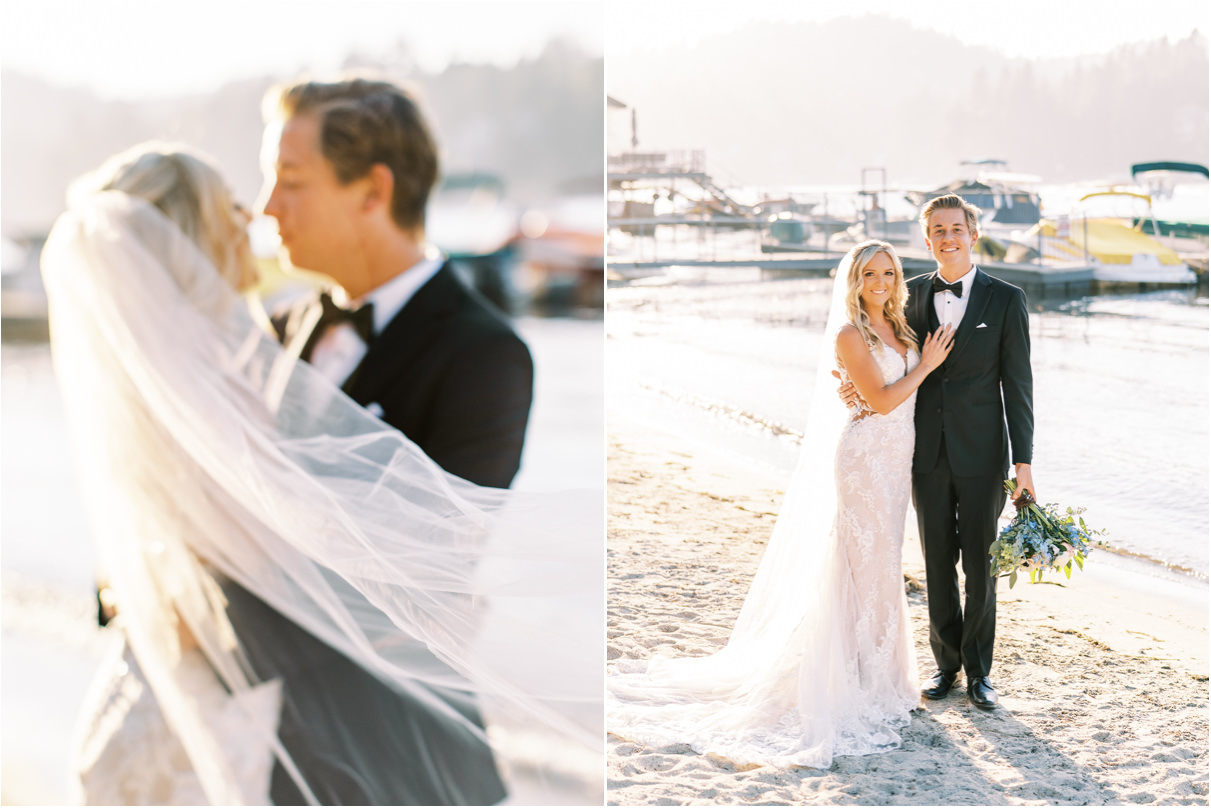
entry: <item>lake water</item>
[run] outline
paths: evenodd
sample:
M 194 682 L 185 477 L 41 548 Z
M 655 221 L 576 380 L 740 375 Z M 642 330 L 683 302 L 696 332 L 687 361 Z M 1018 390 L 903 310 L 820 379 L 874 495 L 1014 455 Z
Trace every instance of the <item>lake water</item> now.
M 0 570 L 3 574 L 3 645 L 0 696 L 4 716 L 1 758 L 4 804 L 66 804 L 74 800 L 69 754 L 76 713 L 100 657 L 115 638 L 95 629 L 93 599 L 95 557 L 88 523 L 83 515 L 64 415 L 47 344 L 0 344 L 0 436 L 4 451 L 0 468 Z M 524 318 L 515 324 L 535 356 L 535 399 L 516 488 L 539 491 L 600 487 L 604 479 L 603 328 L 601 320 Z
M 1085 521 L 1108 531 L 1112 547 L 1177 569 L 1196 585 L 1205 586 L 1208 570 L 1208 308 L 1205 292 L 1168 291 L 1142 294 L 1096 296 L 1035 307 L 1030 316 L 1036 421 L 1033 473 L 1043 501 L 1086 506 Z M 790 475 L 810 400 L 831 280 L 761 280 L 753 270 L 693 270 L 672 268 L 667 274 L 607 290 L 607 385 L 612 410 L 725 454 L 737 464 Z

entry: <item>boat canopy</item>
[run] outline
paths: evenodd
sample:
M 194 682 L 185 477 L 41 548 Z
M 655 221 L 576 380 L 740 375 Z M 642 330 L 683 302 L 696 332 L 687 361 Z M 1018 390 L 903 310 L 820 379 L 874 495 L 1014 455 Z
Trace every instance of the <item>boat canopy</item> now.
M 1008 164 L 1006 160 L 997 158 L 975 158 L 977 159 L 964 160 L 960 162 L 960 166 L 998 166 L 1002 168 L 1007 168 Z
M 1192 163 L 1161 161 L 1135 164 L 1131 166 L 1132 177 L 1142 173 L 1157 171 L 1187 172 L 1201 174 L 1205 177 L 1210 176 L 1207 166 Z
M 1152 198 L 1148 195 L 1135 192 L 1120 190 L 1108 190 L 1089 193 L 1081 197 L 1079 201 L 1083 202 L 1093 197 L 1110 196 L 1124 196 L 1137 198 L 1146 202 L 1151 206 Z

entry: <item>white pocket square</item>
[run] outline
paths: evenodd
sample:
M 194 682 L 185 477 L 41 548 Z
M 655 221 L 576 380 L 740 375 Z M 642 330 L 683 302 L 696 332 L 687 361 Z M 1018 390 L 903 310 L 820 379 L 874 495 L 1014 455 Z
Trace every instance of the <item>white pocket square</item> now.
M 985 328 L 987 327 L 985 323 L 981 323 L 976 327 L 979 328 Z

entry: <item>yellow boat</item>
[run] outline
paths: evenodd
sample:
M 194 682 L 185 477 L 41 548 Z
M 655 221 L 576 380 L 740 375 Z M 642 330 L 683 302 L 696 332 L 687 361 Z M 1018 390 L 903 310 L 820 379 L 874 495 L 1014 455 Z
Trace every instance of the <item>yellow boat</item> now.
M 1054 263 L 1092 266 L 1095 280 L 1106 282 L 1135 282 L 1184 284 L 1197 282 L 1195 275 L 1176 253 L 1142 230 L 1145 221 L 1153 221 L 1149 195 L 1126 191 L 1110 190 L 1091 193 L 1081 197 L 1081 204 L 1095 197 L 1131 197 L 1148 203 L 1148 216 L 1088 216 L 1084 214 L 1041 220 L 1020 239 L 1024 244 L 1037 245 L 1041 240 L 1043 259 Z

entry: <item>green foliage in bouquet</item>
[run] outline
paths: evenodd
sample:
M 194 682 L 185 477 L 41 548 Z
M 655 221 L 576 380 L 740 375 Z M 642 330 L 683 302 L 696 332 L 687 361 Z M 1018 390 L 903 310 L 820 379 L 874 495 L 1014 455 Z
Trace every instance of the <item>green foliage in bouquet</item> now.
M 1000 533 L 990 548 L 991 564 L 990 576 L 1008 576 L 1011 589 L 1016 582 L 1019 571 L 1029 571 L 1031 583 L 1042 581 L 1043 571 L 1049 569 L 1062 570 L 1069 579 L 1074 564 L 1081 569 L 1094 544 L 1102 545 L 1102 540 L 1094 540 L 1095 536 L 1104 535 L 1105 531 L 1088 528 L 1081 516 L 1085 509 L 1069 507 L 1062 513 L 1058 504 L 1040 505 L 1032 501 L 1018 509 L 1017 515 Z M 1013 497 L 1017 488 L 1016 478 L 1004 482 L 1006 491 Z

